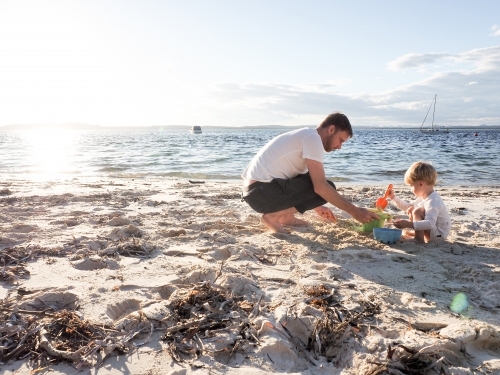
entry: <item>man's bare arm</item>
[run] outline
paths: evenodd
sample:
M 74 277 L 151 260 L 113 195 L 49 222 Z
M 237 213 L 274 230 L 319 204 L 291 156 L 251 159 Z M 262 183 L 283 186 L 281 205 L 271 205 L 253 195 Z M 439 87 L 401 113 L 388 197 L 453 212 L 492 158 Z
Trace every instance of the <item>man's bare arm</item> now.
M 306 163 L 312 180 L 315 192 L 328 202 L 340 209 L 347 212 L 354 217 L 354 218 L 362 223 L 368 222 L 374 219 L 379 219 L 375 213 L 366 209 L 354 205 L 341 196 L 326 180 L 323 164 L 317 161 L 306 159 Z

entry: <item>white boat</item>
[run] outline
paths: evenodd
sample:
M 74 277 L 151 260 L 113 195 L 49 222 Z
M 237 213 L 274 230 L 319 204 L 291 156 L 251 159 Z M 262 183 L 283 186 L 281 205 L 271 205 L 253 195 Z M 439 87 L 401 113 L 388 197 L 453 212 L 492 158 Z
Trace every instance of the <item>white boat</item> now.
M 201 134 L 202 132 L 202 131 L 200 126 L 192 126 L 190 129 L 190 133 L 195 134 Z
M 448 133 L 450 132 L 448 128 L 443 127 L 437 128 L 439 127 L 434 127 L 434 119 L 436 102 L 437 98 L 437 94 L 435 94 L 435 96 L 431 104 L 422 124 L 420 128 L 420 132 L 422 133 L 431 134 L 437 134 Z M 432 123 L 430 128 L 425 128 L 423 127 L 426 119 L 429 113 L 430 109 L 434 104 Z

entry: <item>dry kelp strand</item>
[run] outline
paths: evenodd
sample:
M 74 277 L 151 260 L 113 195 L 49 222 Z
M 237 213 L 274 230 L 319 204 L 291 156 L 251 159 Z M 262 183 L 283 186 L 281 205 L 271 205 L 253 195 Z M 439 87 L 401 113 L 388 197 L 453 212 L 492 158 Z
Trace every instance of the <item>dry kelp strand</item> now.
M 33 311 L 19 309 L 12 299 L 4 301 L 0 317 L 0 363 L 5 363 L 12 360 L 19 360 L 28 357 L 33 369 L 39 369 L 58 362 L 65 361 L 73 363 L 77 367 L 98 365 L 115 350 L 121 353 L 127 353 L 133 348 L 148 342 L 153 332 L 153 324 L 149 322 L 144 325 L 137 325 L 129 331 L 120 331 L 112 327 L 82 319 L 75 311 L 62 310 L 51 313 L 44 311 Z M 144 332 L 148 334 L 144 340 L 132 342 L 132 339 Z
M 357 301 L 359 305 L 357 309 L 349 309 L 344 307 L 341 302 L 337 300 L 334 293 L 324 298 L 317 298 L 310 300 L 310 304 L 324 311 L 322 317 L 318 319 L 308 341 L 307 349 L 312 351 L 317 355 L 323 356 L 330 360 L 332 360 L 341 354 L 344 343 L 347 338 L 360 332 L 360 327 L 376 315 L 380 313 L 380 309 L 379 305 L 366 300 Z
M 172 312 L 171 320 L 175 322 L 172 326 L 166 329 L 161 339 L 168 342 L 168 351 L 177 362 L 190 362 L 194 360 L 204 351 L 213 353 L 221 361 L 226 362 L 237 352 L 244 351 L 247 347 L 259 342 L 256 329 L 249 321 L 248 316 L 255 308 L 246 301 L 239 301 L 233 297 L 229 296 L 228 292 L 222 287 L 207 282 L 196 285 L 189 290 L 181 291 L 171 303 L 170 308 Z

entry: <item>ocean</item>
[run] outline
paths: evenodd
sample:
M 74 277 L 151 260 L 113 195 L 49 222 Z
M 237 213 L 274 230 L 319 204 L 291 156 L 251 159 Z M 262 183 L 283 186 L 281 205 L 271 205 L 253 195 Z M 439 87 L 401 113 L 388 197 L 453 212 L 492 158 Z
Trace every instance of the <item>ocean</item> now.
M 240 175 L 255 153 L 267 142 L 288 129 L 229 129 L 217 130 L 203 129 L 203 134 L 191 134 L 186 130 L 148 129 L 146 130 L 44 130 L 0 131 L 0 178 L 5 179 L 18 177 L 35 180 L 65 178 L 84 176 L 136 177 L 149 176 L 179 177 L 199 180 L 214 179 L 239 179 Z M 325 154 L 325 170 L 327 178 L 342 184 L 370 184 L 403 183 L 404 172 L 413 162 L 419 160 L 429 161 L 438 169 L 438 185 L 478 185 L 491 186 L 500 184 L 500 130 L 451 130 L 449 134 L 430 135 L 420 133 L 416 130 L 391 130 L 387 129 L 359 130 L 354 129 L 354 137 L 345 143 L 341 150 Z

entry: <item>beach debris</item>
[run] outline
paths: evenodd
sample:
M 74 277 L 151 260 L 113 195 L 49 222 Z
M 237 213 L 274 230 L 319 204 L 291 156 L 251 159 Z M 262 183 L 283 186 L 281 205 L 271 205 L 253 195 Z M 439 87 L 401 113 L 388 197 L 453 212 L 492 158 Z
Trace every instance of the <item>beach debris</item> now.
M 365 298 L 357 301 L 357 308 L 354 309 L 345 307 L 333 292 L 325 297 L 312 299 L 309 303 L 317 308 L 323 310 L 323 315 L 317 320 L 313 330 L 309 338 L 309 344 L 307 349 L 312 351 L 316 355 L 320 355 L 324 356 L 329 360 L 334 360 L 339 361 L 341 355 L 345 348 L 346 340 L 350 337 L 357 334 L 361 331 L 361 327 L 371 321 L 374 316 L 381 312 L 379 304 L 372 302 Z
M 172 313 L 168 320 L 176 322 L 165 330 L 162 340 L 168 342 L 168 350 L 174 360 L 181 362 L 190 362 L 194 360 L 205 350 L 209 350 L 215 353 L 220 358 L 224 357 L 226 362 L 237 352 L 245 350 L 248 346 L 257 343 L 256 332 L 252 324 L 243 318 L 247 316 L 253 306 L 247 303 L 240 305 L 243 301 L 241 297 L 237 298 L 231 296 L 227 290 L 210 282 L 202 282 L 187 290 L 178 289 L 171 297 L 169 308 Z
M 5 266 L 0 266 L 0 281 L 6 281 L 11 283 L 15 283 L 16 282 L 21 278 L 27 278 L 30 274 L 30 273 L 25 267 L 20 265 L 7 266 L 3 265 Z
M 5 188 L 6 189 L 1 189 L 0 192 L 0 196 L 6 196 L 12 194 L 12 193 L 9 189 Z
M 141 244 L 139 240 L 133 239 L 131 243 L 121 244 L 117 246 L 117 253 L 121 255 L 135 257 L 149 257 L 154 249 L 154 246 L 148 246 Z
M 130 238 L 139 238 L 143 235 L 142 231 L 132 224 L 130 224 L 127 227 L 123 228 L 116 228 L 111 231 L 107 236 L 107 238 L 114 241 L 127 239 Z
M 68 361 L 78 368 L 85 366 L 97 366 L 116 349 L 120 353 L 127 353 L 133 348 L 143 344 L 149 340 L 153 331 L 153 323 L 149 321 L 145 314 L 140 314 L 136 311 L 122 317 L 111 326 L 101 323 L 94 323 L 83 319 L 75 310 L 78 306 L 78 299 L 74 294 L 66 292 L 39 292 L 26 294 L 29 300 L 19 304 L 13 299 L 2 301 L 2 307 L 0 311 L 0 363 L 28 358 L 33 371 L 61 361 Z M 120 309 L 128 311 L 127 307 L 140 307 L 139 301 L 126 300 L 124 303 L 109 307 L 109 316 L 120 317 L 123 313 Z M 142 332 L 148 333 L 147 337 L 140 342 L 131 340 Z M 138 317 L 130 316 L 137 313 Z
M 331 289 L 325 288 L 327 287 L 323 284 L 317 284 L 319 285 L 315 285 L 308 287 L 304 287 L 304 291 L 307 295 L 315 297 L 323 296 L 323 295 L 331 293 Z
M 417 349 L 400 344 L 393 347 L 389 345 L 387 351 L 387 360 L 383 363 L 372 361 L 369 362 L 378 365 L 367 374 L 371 375 L 400 374 L 443 374 L 452 373 L 448 371 L 454 364 L 461 364 L 459 356 L 455 352 L 460 352 L 460 348 L 457 344 L 442 341 L 434 344 Z
M 170 229 L 160 231 L 159 233 L 164 237 L 176 237 L 187 234 L 184 228 L 168 228 Z
M 0 281 L 5 281 L 11 283 L 17 282 L 20 278 L 27 278 L 30 274 L 26 267 L 26 262 L 44 256 L 61 256 L 66 255 L 66 252 L 60 249 L 51 249 L 42 247 L 37 245 L 38 246 L 27 245 L 29 246 L 23 247 L 24 246 L 6 248 L 0 251 Z

